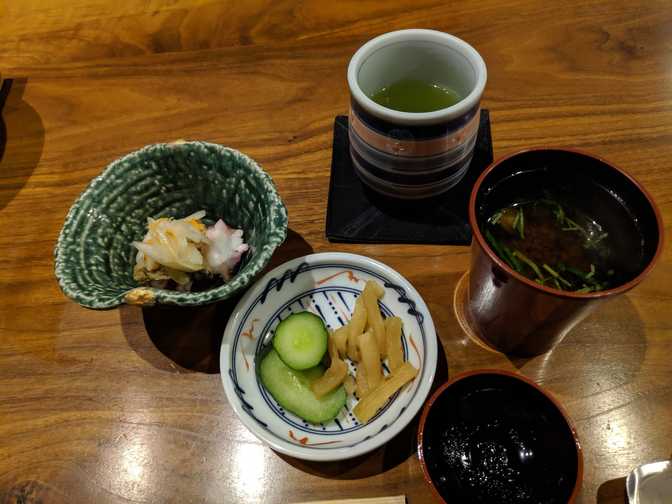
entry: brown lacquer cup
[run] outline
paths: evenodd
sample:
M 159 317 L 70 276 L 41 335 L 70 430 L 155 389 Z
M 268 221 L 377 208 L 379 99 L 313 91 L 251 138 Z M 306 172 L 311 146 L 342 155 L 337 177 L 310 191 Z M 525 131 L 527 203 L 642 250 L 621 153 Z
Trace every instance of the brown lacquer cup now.
M 505 353 L 528 356 L 544 353 L 560 342 L 571 329 L 603 302 L 627 291 L 639 284 L 653 267 L 662 249 L 663 229 L 660 214 L 651 197 L 638 182 L 622 170 L 600 158 L 573 149 L 531 149 L 518 152 L 496 161 L 480 176 L 473 188 L 469 204 L 469 219 L 473 234 L 466 311 L 466 316 L 471 329 L 488 344 Z M 537 198 L 547 191 L 564 194 L 563 198 L 575 208 L 598 222 L 614 239 L 611 254 L 620 275 L 620 283 L 598 292 L 582 293 L 563 291 L 540 284 L 515 271 L 495 253 L 484 236 L 486 221 L 493 212 L 514 202 Z

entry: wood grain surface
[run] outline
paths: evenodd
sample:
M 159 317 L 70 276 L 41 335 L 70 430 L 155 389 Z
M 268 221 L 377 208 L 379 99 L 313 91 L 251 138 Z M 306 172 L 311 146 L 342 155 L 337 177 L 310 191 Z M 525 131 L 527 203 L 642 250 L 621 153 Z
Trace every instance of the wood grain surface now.
M 52 250 L 67 210 L 86 183 L 114 159 L 146 144 L 183 138 L 208 140 L 237 148 L 252 156 L 273 176 L 290 213 L 290 236 L 273 259 L 273 264 L 313 251 L 347 251 L 378 258 L 406 276 L 424 297 L 432 313 L 445 354 L 440 362 L 437 383 L 464 370 L 493 367 L 518 371 L 545 387 L 565 405 L 578 429 L 586 460 L 581 503 L 623 503 L 625 475 L 638 464 L 672 457 L 672 252 L 666 247 L 654 272 L 640 287 L 605 305 L 548 354 L 530 359 L 510 359 L 474 344 L 459 328 L 452 305 L 454 286 L 469 264 L 467 247 L 330 244 L 324 236 L 333 117 L 347 112 L 346 65 L 354 50 L 372 36 L 398 28 L 425 27 L 450 32 L 471 42 L 484 57 L 490 74 L 482 105 L 490 109 L 496 157 L 526 146 L 576 146 L 611 160 L 637 177 L 655 197 L 669 233 L 672 212 L 672 10 L 668 1 L 385 1 L 328 2 L 156 0 L 143 1 L 28 0 L 0 3 L 0 75 L 17 79 L 2 113 L 7 132 L 0 175 L 0 502 L 113 503 L 136 502 L 291 502 L 405 494 L 412 504 L 431 500 L 414 451 L 417 420 L 386 446 L 357 459 L 340 463 L 308 463 L 282 456 L 267 448 L 243 427 L 226 401 L 218 372 L 218 347 L 232 303 L 191 310 L 141 310 L 129 307 L 105 312 L 87 311 L 64 297 L 54 280 Z

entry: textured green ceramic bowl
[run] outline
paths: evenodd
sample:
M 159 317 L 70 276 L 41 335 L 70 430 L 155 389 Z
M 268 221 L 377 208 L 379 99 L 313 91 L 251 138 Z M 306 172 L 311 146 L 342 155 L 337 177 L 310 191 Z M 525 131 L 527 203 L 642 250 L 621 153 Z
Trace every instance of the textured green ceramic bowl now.
M 277 246 L 287 237 L 287 213 L 271 178 L 250 158 L 235 150 L 205 142 L 177 142 L 173 144 L 151 145 L 117 160 L 110 164 L 101 175 L 94 179 L 74 203 L 67 216 L 55 249 L 55 272 L 61 288 L 66 295 L 83 306 L 94 309 L 109 309 L 124 303 L 140 305 L 166 304 L 177 305 L 203 305 L 228 298 L 245 288 L 266 265 Z M 220 217 L 228 224 L 244 230 L 244 240 L 251 246 L 238 272 L 229 283 L 201 292 L 179 292 L 140 286 L 131 276 L 137 250 L 130 243 L 144 237 L 148 217 L 183 217 L 202 209 L 207 212 L 205 221 L 210 224 Z

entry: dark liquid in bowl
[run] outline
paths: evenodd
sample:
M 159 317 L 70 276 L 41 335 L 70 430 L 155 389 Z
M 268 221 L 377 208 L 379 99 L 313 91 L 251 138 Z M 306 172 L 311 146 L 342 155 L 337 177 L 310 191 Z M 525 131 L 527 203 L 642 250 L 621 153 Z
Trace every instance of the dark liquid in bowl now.
M 436 487 L 448 503 L 473 504 L 498 503 L 536 504 L 555 504 L 566 503 L 573 489 L 578 471 L 576 446 L 566 421 L 552 403 L 540 392 L 524 382 L 502 375 L 478 375 L 463 379 L 452 386 L 437 400 L 427 419 L 423 444 L 425 462 Z
M 596 178 L 572 169 L 562 170 L 541 167 L 519 171 L 504 177 L 481 194 L 477 203 L 479 226 L 490 246 L 497 255 L 520 273 L 547 286 L 561 290 L 591 292 L 617 287 L 631 280 L 641 272 L 655 250 L 656 241 L 644 238 L 652 231 L 643 228 L 651 219 L 643 221 L 637 215 L 650 209 L 640 209 L 640 194 L 622 196 Z M 510 225 L 519 208 L 524 215 L 524 239 L 518 228 L 511 230 L 501 226 L 503 219 L 493 226 L 493 216 L 505 210 Z M 519 268 L 514 267 L 504 248 L 519 251 L 537 265 L 541 275 L 518 257 Z M 567 220 L 557 219 L 559 207 Z M 557 272 L 566 282 L 554 278 Z M 613 182 L 605 178 L 605 182 L 616 184 L 622 181 Z M 554 272 L 542 267 L 546 263 Z M 573 271 L 557 271 L 566 267 Z M 585 275 L 590 275 L 589 281 L 585 281 Z M 575 223 L 579 229 L 572 229 Z
M 513 269 L 540 284 L 560 290 L 588 293 L 598 291 L 623 283 L 625 279 L 612 255 L 614 248 L 614 239 L 598 222 L 574 208 L 548 196 L 541 199 L 520 202 L 495 211 L 487 220 L 485 235 L 486 239 L 497 255 Z

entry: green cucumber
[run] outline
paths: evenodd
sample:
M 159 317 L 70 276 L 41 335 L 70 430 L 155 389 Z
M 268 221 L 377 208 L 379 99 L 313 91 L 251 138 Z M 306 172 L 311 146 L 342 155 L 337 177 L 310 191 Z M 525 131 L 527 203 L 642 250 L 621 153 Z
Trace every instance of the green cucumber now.
M 304 370 L 314 367 L 320 363 L 327 350 L 328 344 L 328 332 L 321 318 L 310 312 L 306 311 L 290 315 L 277 326 L 273 340 L 273 346 L 286 365 L 295 370 Z
M 292 412 L 308 422 L 315 423 L 327 422 L 336 417 L 346 402 L 346 392 L 342 385 L 318 399 L 309 387 L 313 381 L 322 376 L 324 369 L 321 365 L 302 371 L 292 369 L 283 362 L 276 351 L 271 349 L 261 362 L 259 372 L 262 383 L 280 405 L 288 411 Z

